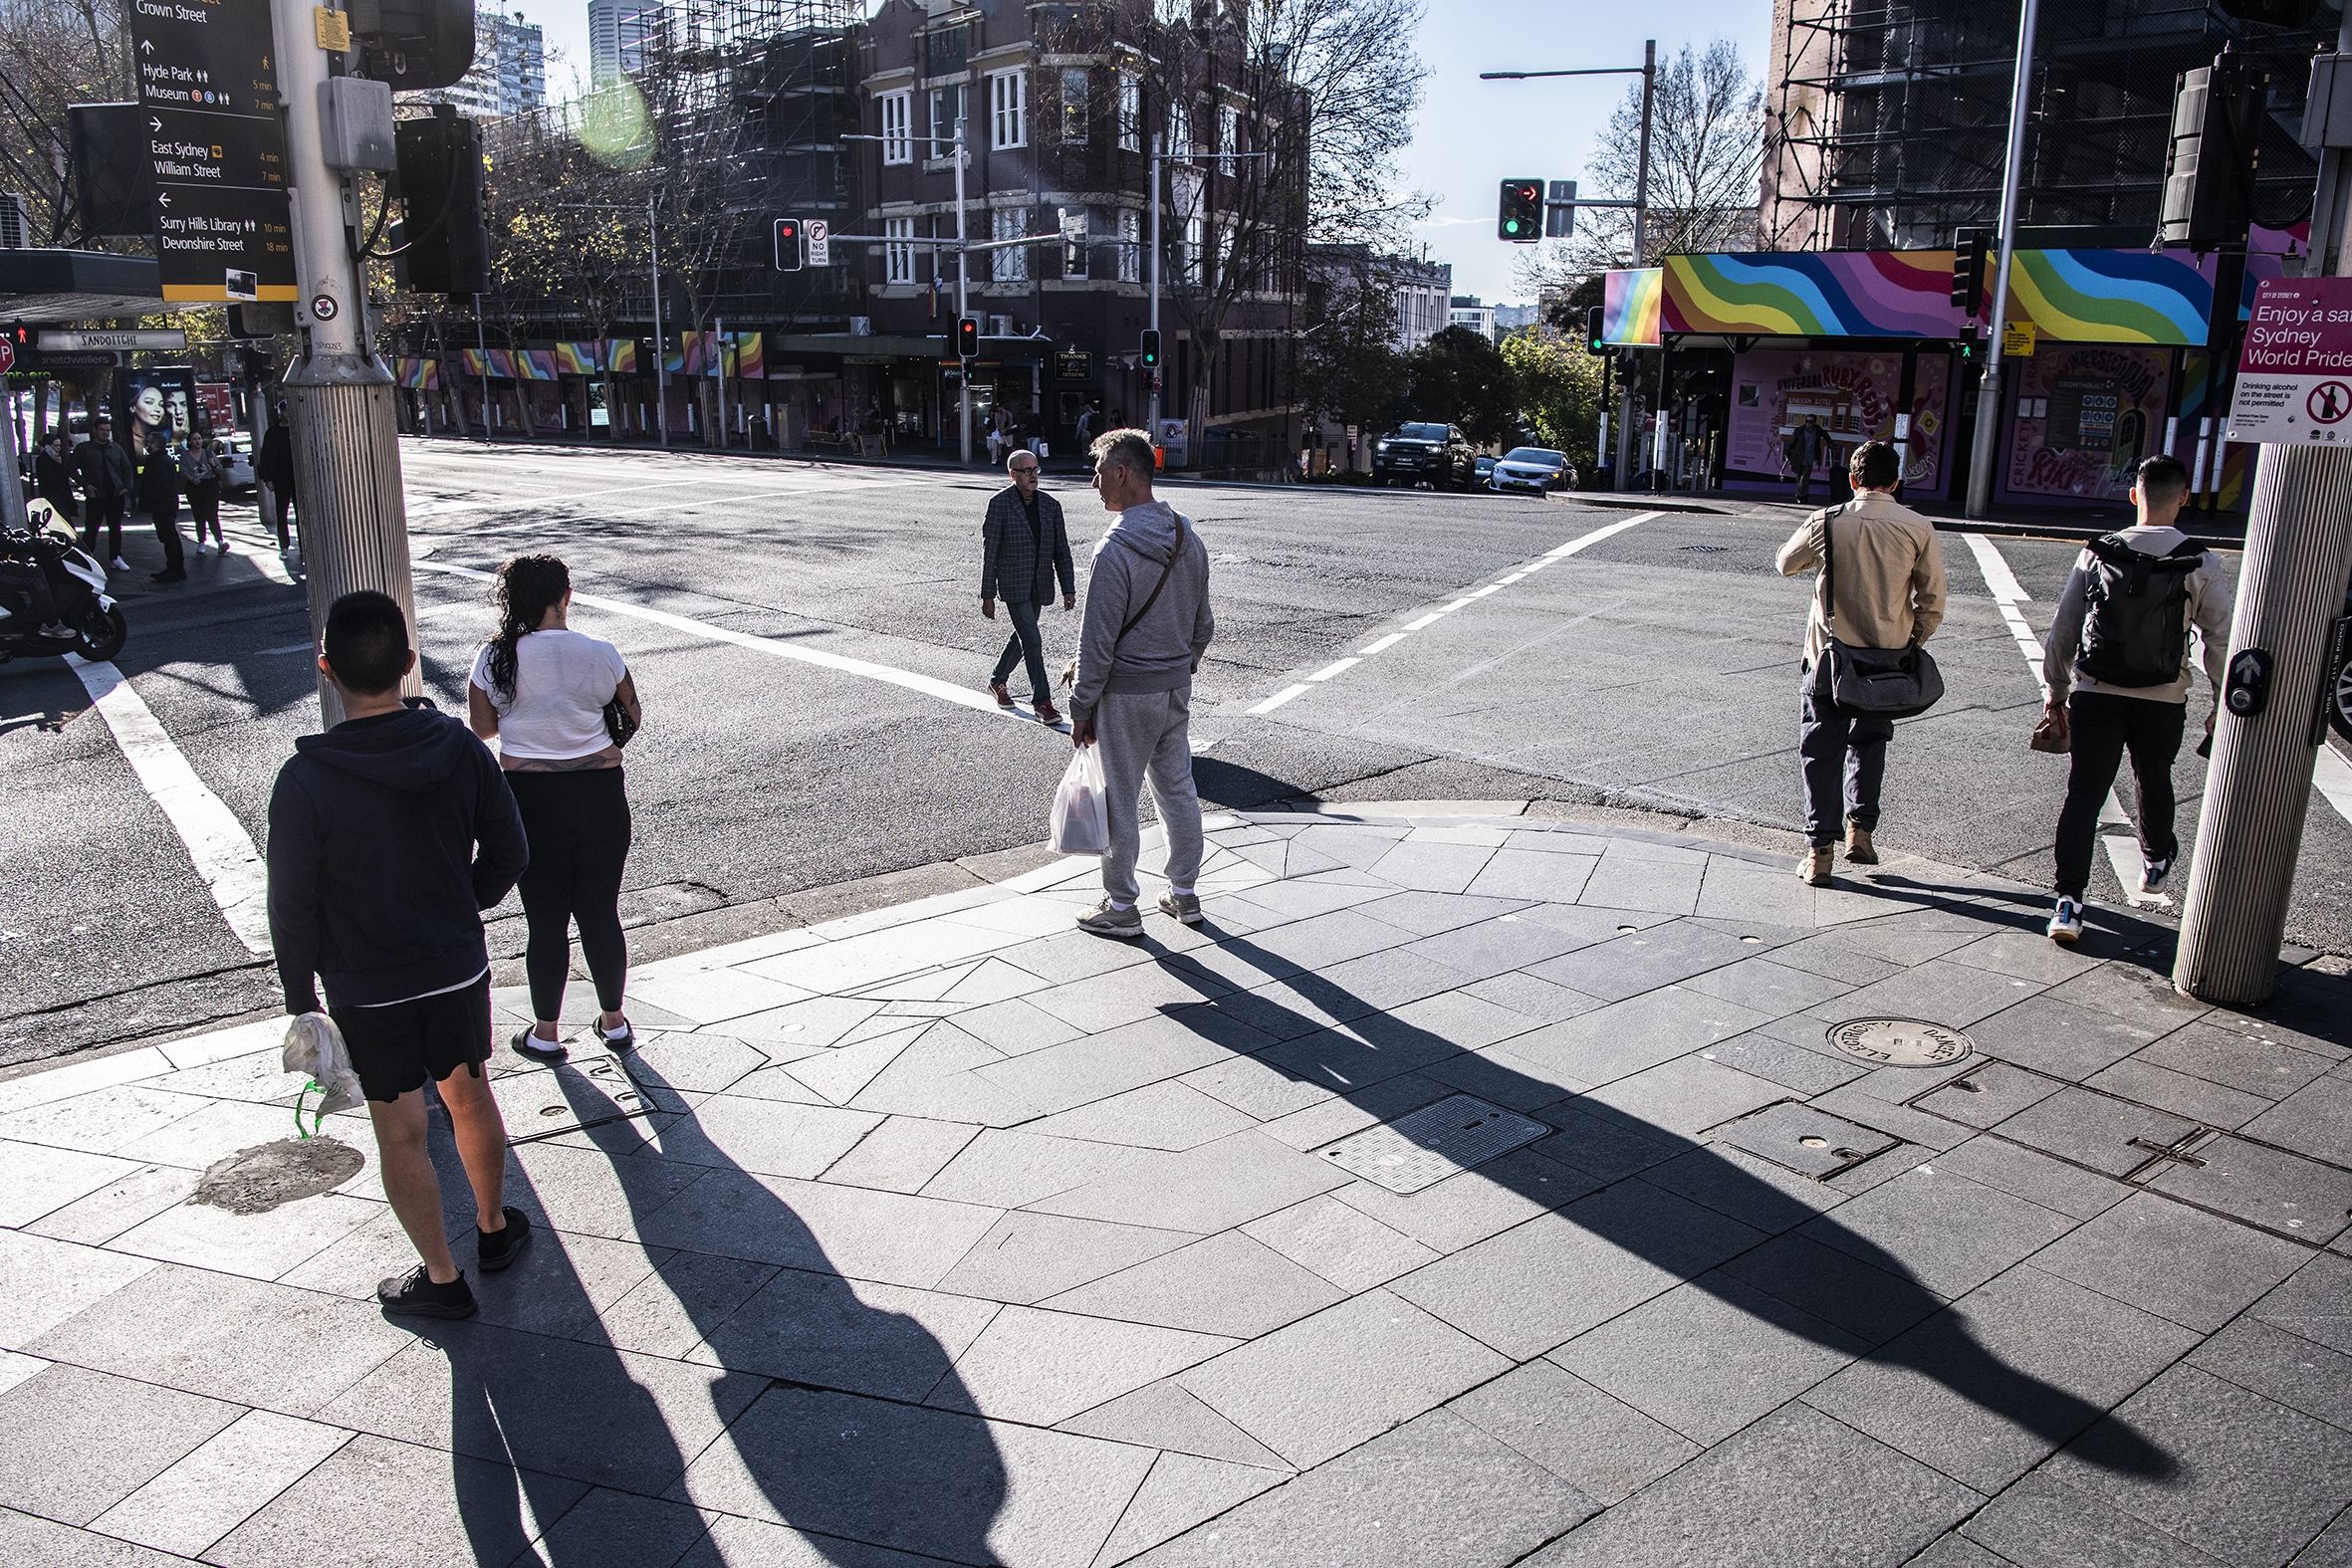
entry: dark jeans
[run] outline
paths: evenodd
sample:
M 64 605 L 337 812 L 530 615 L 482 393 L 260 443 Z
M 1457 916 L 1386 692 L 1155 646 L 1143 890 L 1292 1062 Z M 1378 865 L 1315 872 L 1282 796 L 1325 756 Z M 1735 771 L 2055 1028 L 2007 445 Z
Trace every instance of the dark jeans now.
M 616 904 L 633 829 L 621 768 L 606 768 L 567 773 L 510 772 L 506 774 L 530 846 L 530 862 L 517 885 L 529 927 L 525 965 L 536 1019 L 558 1019 L 570 971 L 571 927 L 577 922 L 582 953 L 592 978 L 600 1008 L 607 1012 L 621 1011 L 628 954 Z
M 83 531 L 83 550 L 95 556 L 100 555 L 97 545 L 99 529 L 103 520 L 108 532 L 108 547 L 101 559 L 102 564 L 120 557 L 122 527 L 126 509 L 125 498 L 93 496 L 88 499 Z
M 2152 863 L 2177 857 L 2176 802 L 2172 769 L 2184 735 L 2186 704 L 2076 691 L 2069 698 L 2070 762 L 2067 791 L 2055 834 L 2055 893 L 2080 900 L 2087 887 L 2099 814 L 2128 749 L 2137 785 L 2139 840 L 2143 857 Z
M 1015 630 L 990 678 L 992 686 L 1005 683 L 1016 665 L 1026 659 L 1033 703 L 1041 701 L 1051 703 L 1052 684 L 1046 666 L 1038 614 L 1044 605 L 1007 599 L 1004 606 Z
M 291 486 L 270 485 L 265 488 L 273 524 L 282 554 L 291 548 L 289 531 L 288 514 L 293 501 Z M 299 515 L 299 508 L 294 509 Z
M 1817 847 L 1836 843 L 1842 835 L 1844 817 L 1866 831 L 1875 831 L 1879 817 L 1886 746 L 1894 731 L 1889 719 L 1845 708 L 1815 690 L 1816 671 L 1807 669 L 1801 681 L 1800 753 L 1806 799 L 1807 842 Z
M 225 545 L 225 537 L 222 533 L 219 514 L 221 483 L 216 480 L 192 484 L 185 493 L 194 521 L 194 529 L 199 546 L 204 543 L 208 526 L 214 542 Z
M 165 558 L 165 571 L 182 576 L 185 572 L 183 543 L 177 528 L 177 497 L 169 503 L 152 507 L 151 512 L 156 537 L 163 547 Z

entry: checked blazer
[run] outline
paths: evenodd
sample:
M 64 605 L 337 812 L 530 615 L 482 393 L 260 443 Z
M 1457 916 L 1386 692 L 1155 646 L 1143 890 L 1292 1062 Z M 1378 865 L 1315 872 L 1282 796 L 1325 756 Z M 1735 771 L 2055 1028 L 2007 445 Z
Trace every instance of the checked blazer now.
M 1038 492 L 1039 532 L 1034 544 L 1018 488 L 1010 485 L 991 498 L 985 518 L 981 598 L 1046 604 L 1054 599 L 1057 574 L 1062 595 L 1075 593 L 1074 566 L 1059 502 L 1042 488 Z

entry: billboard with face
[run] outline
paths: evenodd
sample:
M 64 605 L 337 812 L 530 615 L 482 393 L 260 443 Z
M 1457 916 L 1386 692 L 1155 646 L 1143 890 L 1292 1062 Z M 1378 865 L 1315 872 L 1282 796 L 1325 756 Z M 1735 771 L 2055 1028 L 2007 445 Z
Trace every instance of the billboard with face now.
M 198 405 L 193 370 L 185 366 L 117 370 L 115 388 L 116 438 L 126 447 L 135 463 L 149 452 L 184 443 L 195 426 Z

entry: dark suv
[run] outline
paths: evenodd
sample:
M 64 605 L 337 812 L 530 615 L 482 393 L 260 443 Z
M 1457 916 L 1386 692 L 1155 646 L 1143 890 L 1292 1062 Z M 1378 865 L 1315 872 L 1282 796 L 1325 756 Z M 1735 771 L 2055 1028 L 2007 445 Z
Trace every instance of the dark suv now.
M 1373 475 L 1382 485 L 1411 484 L 1426 480 L 1437 489 L 1468 489 L 1474 476 L 1477 453 L 1459 428 L 1437 423 L 1406 423 L 1374 443 Z

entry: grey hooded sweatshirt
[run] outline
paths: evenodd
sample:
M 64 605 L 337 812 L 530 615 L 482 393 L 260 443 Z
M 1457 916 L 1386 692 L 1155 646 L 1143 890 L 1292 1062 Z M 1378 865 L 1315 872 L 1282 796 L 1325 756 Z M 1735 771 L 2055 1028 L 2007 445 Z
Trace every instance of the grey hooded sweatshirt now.
M 1147 693 L 1187 689 L 1215 632 L 1208 594 L 1209 556 L 1189 518 L 1184 521 L 1182 550 L 1156 601 L 1122 638 L 1119 631 L 1150 598 L 1176 549 L 1179 516 L 1165 503 L 1154 501 L 1124 510 L 1094 547 L 1069 712 L 1074 720 L 1091 720 L 1104 693 Z

